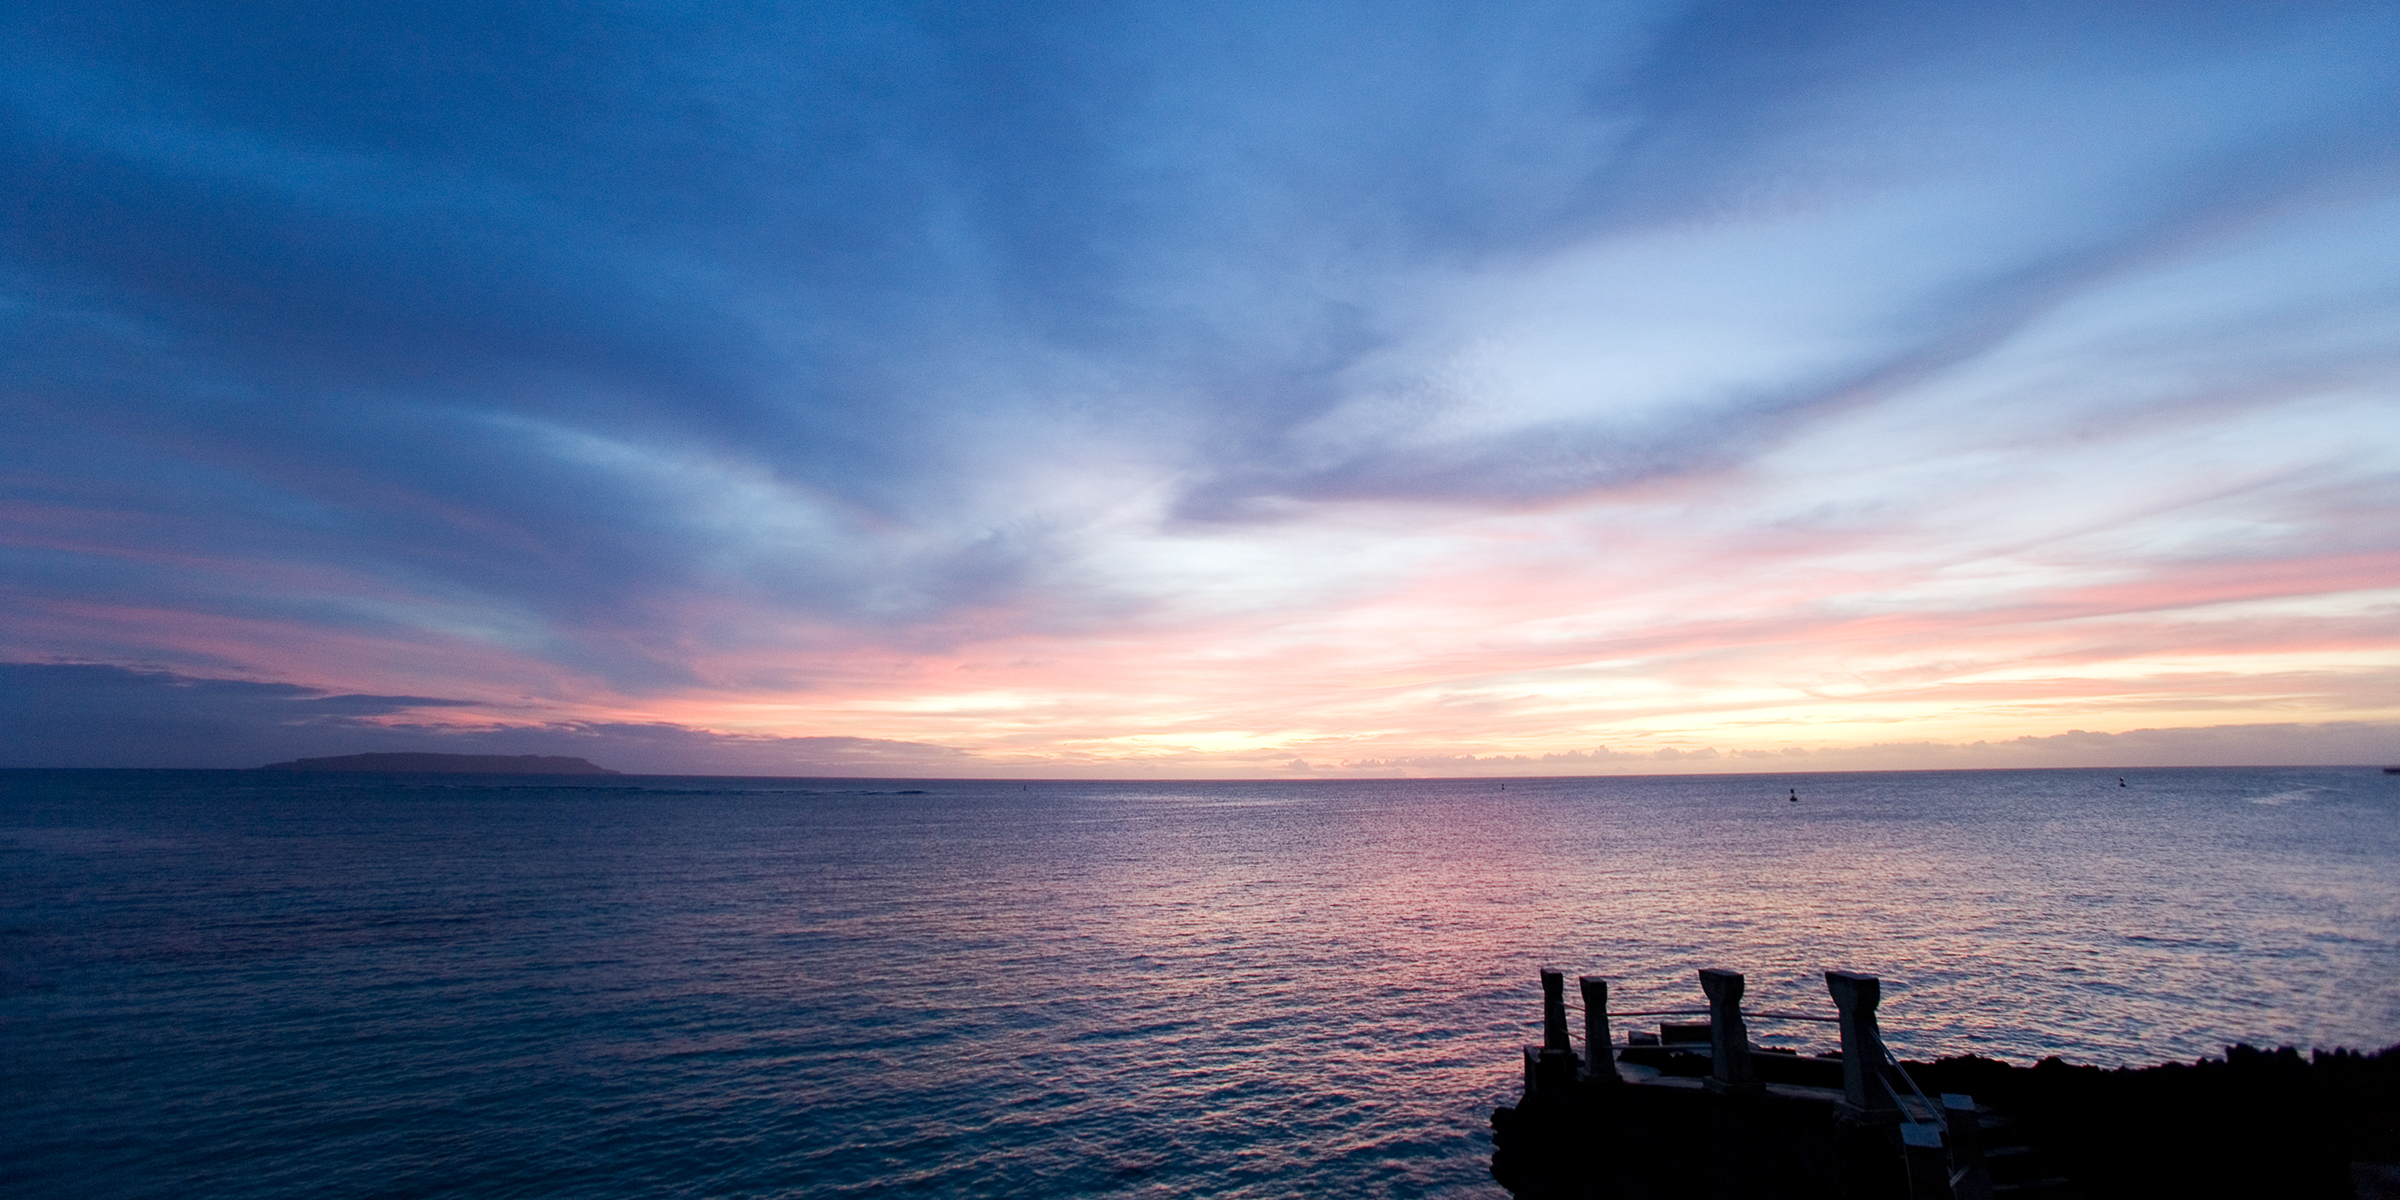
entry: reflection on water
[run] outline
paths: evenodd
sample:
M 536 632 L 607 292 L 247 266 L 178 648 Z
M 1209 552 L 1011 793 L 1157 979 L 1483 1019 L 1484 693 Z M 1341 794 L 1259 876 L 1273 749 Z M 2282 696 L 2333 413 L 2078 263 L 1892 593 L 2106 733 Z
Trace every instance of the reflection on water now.
M 1827 1010 L 1819 973 L 1835 965 L 1886 977 L 1886 1034 L 1901 1052 L 2141 1063 L 2214 1053 L 2228 1041 L 2376 1047 L 2400 1038 L 2400 786 L 2368 769 L 2136 772 L 1995 772 L 1481 782 L 1044 785 L 620 779 L 559 785 L 190 774 L 0 773 L 0 1019 L 7 1029 L 0 1168 L 29 1195 L 484 1193 L 528 1195 L 837 1195 L 905 1187 L 941 1195 L 1491 1195 L 1485 1115 L 1514 1092 L 1515 1046 L 1538 1036 L 1538 965 L 1608 976 L 1620 1010 L 1695 1007 L 1700 965 L 1746 971 L 1753 1009 Z M 1812 1046 L 1824 1030 L 1761 1022 L 1763 1042 Z

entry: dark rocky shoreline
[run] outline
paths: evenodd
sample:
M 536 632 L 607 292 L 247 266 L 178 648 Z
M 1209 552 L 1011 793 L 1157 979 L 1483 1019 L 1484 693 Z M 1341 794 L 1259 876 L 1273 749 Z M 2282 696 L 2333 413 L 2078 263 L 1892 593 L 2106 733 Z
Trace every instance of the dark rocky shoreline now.
M 2028 1068 L 1974 1056 L 1901 1063 L 1882 1041 L 1876 1018 L 1880 981 L 1833 970 L 1825 975 L 1838 1016 L 1761 1012 L 1762 1019 L 1830 1021 L 1840 1026 L 1842 1049 L 1819 1056 L 1756 1046 L 1748 1037 L 1741 975 L 1713 969 L 1699 972 L 1710 1005 L 1708 1025 L 1668 1023 L 1618 1041 L 1611 1035 L 1605 979 L 1581 976 L 1586 1051 L 1578 1055 L 1569 1032 L 1563 973 L 1544 969 L 1544 1041 L 1524 1048 L 1524 1092 L 1518 1104 L 1494 1110 L 1493 1177 L 1521 1200 L 2029 1200 L 2033 1197 L 2260 1197 L 2400 1199 L 2400 1045 L 2370 1053 L 2229 1047 L 2222 1058 L 2113 1070 L 2046 1059 Z M 1625 1016 L 1685 1016 L 1681 1010 Z
M 1927 1091 L 1965 1093 L 2010 1115 L 2023 1135 L 2074 1185 L 2072 1194 L 2095 1197 L 2246 1195 L 2260 1197 L 2350 1197 L 2367 1192 L 2354 1178 L 2353 1164 L 2400 1164 L 2400 1044 L 2371 1054 L 2337 1050 L 2304 1056 L 2289 1046 L 2272 1052 L 2238 1044 L 2220 1058 L 2116 1070 L 2070 1065 L 2053 1056 L 2027 1068 L 1973 1056 L 1906 1065 Z

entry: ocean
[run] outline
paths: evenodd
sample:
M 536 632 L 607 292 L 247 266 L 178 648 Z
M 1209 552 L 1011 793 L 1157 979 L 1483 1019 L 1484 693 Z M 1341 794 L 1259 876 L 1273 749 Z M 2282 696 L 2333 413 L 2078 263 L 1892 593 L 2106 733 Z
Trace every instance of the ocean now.
M 1820 973 L 1831 966 L 1883 976 L 1885 1035 L 1901 1053 L 2140 1064 L 2218 1054 L 2228 1042 L 2369 1049 L 2400 1041 L 2400 781 L 2374 769 L 2256 769 L 1974 772 L 1476 780 L 1117 783 L 281 775 L 241 772 L 0 771 L 0 1189 L 15 1197 L 1500 1196 L 1489 1178 L 1488 1112 L 1517 1093 L 1520 1045 L 1540 1039 L 1539 967 L 1609 977 L 1617 1010 L 1698 1007 L 1698 967 L 1745 971 L 1751 1009 L 1831 1012 Z M 1761 1042 L 1821 1049 L 1824 1026 L 1758 1022 Z

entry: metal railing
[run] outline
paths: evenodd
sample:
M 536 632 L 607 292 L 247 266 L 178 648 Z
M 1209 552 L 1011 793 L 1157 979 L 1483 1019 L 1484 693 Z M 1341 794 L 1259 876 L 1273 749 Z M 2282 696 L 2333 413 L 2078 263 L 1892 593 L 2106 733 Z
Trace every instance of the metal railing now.
M 1743 1015 L 1747 1018 L 1838 1024 L 1840 1018 L 1811 1014 L 1802 1014 L 1778 1012 L 1751 1012 L 1745 1011 Z M 1640 1017 L 1711 1016 L 1710 1010 L 1703 1009 L 1685 1010 L 1655 1010 L 1624 1012 L 1609 1012 L 1611 1017 Z

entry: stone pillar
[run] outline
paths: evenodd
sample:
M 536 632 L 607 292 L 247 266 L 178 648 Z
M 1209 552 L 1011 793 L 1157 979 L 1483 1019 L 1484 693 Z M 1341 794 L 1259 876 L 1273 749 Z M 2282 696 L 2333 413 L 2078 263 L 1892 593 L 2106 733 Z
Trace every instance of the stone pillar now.
M 1571 1052 L 1567 1017 L 1563 994 L 1563 972 L 1545 968 L 1539 972 L 1544 996 L 1544 1051 Z
M 1588 1078 L 1607 1084 L 1621 1082 L 1616 1070 L 1607 1011 L 1607 986 L 1603 978 L 1582 975 L 1578 981 L 1585 1008 L 1586 1020 L 1586 1073 Z
M 1753 1069 L 1746 1026 L 1739 1009 L 1746 985 L 1743 975 L 1728 971 L 1704 969 L 1698 973 L 1710 1006 L 1711 1018 L 1712 1078 L 1706 1083 L 1711 1091 L 1738 1090 L 1753 1091 L 1762 1089 Z
M 1544 996 L 1544 1042 L 1539 1046 L 1526 1046 L 1527 1093 L 1568 1090 L 1574 1086 L 1580 1065 L 1571 1050 L 1563 993 L 1563 976 L 1561 972 L 1544 968 L 1540 973 Z
M 1883 1072 L 1886 1055 L 1875 1013 L 1880 1001 L 1880 981 L 1875 977 L 1828 970 L 1824 977 L 1838 1012 L 1843 1064 L 1844 1098 L 1838 1110 L 1845 1119 L 1872 1124 L 1897 1123 L 1903 1118 L 1899 1102 Z

